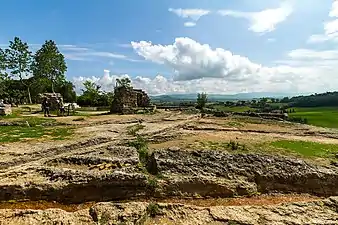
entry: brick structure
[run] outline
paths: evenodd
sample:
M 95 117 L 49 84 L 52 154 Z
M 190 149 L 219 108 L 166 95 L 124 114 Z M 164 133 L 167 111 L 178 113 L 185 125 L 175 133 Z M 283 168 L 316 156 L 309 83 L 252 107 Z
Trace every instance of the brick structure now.
M 150 105 L 150 99 L 147 94 L 143 91 L 139 89 L 134 89 L 122 86 L 120 87 L 115 88 L 114 95 L 114 99 L 112 103 L 111 112 L 114 113 L 120 113 L 125 114 L 134 113 L 137 108 L 142 107 L 149 107 Z

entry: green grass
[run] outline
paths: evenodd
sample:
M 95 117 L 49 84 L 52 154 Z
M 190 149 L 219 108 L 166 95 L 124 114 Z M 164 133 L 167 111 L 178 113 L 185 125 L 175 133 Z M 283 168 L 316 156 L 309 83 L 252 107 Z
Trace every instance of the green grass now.
M 338 107 L 316 107 L 314 108 L 291 108 L 295 110 L 295 112 L 293 113 L 289 113 L 290 118 L 291 117 L 298 117 L 307 118 L 308 124 L 323 127 L 334 128 L 338 128 Z
M 145 128 L 145 125 L 139 124 L 135 124 L 137 125 L 128 126 L 127 129 L 127 134 L 129 135 L 136 136 L 138 131 Z
M 286 152 L 293 153 L 306 157 L 313 157 L 328 158 L 333 156 L 333 154 L 337 154 L 338 152 L 338 145 L 331 144 L 327 144 L 312 142 L 300 141 L 280 140 L 281 141 L 277 141 L 270 143 L 270 145 L 276 148 L 285 150 Z
M 56 125 L 58 125 L 54 119 L 48 118 L 26 117 L 19 117 L 15 121 L 23 124 L 20 126 L 0 126 L 0 143 L 17 142 L 22 141 L 28 139 L 36 139 L 41 138 L 44 136 L 49 137 L 53 140 L 63 140 L 73 134 L 73 129 L 68 127 L 61 127 Z M 54 126 L 43 126 L 48 124 Z M 26 125 L 26 121 L 28 122 L 29 126 Z
M 217 110 L 229 112 L 245 112 L 250 110 L 251 111 L 255 111 L 255 109 L 247 106 L 236 106 L 232 107 L 221 105 L 214 105 L 213 108 L 215 108 Z

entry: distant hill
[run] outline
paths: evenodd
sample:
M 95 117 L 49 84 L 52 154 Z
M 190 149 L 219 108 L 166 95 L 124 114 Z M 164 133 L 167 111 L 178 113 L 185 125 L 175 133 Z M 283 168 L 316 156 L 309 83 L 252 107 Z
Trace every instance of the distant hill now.
M 284 98 L 280 101 L 286 103 L 287 103 L 291 106 L 298 107 L 319 107 L 338 106 L 338 92 L 327 92 L 325 93 L 308 95 L 306 96 L 298 96 L 290 98 Z
M 208 99 L 211 101 L 219 101 L 238 100 L 247 100 L 266 97 L 276 98 L 291 97 L 296 95 L 298 94 L 282 93 L 260 92 L 254 92 L 252 93 L 240 93 L 231 95 L 217 94 L 208 94 Z M 154 101 L 163 101 L 168 102 L 173 101 L 171 102 L 180 101 L 195 101 L 197 97 L 197 93 L 195 94 L 172 94 L 164 95 L 150 96 L 150 98 Z

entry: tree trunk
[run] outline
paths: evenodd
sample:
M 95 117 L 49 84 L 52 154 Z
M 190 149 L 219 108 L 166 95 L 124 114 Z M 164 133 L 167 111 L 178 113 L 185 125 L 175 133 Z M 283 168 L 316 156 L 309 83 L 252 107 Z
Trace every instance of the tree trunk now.
M 31 93 L 30 94 L 30 89 L 31 88 L 27 87 L 28 96 L 29 100 L 29 104 L 32 104 Z
M 52 80 L 52 92 L 55 93 L 54 88 L 54 82 Z

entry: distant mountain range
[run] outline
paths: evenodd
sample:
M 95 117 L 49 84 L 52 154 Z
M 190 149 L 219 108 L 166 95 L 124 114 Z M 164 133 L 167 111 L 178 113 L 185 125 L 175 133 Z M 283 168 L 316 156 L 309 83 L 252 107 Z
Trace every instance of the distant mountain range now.
M 240 93 L 231 95 L 219 94 L 208 94 L 208 99 L 212 101 L 217 101 L 238 100 L 247 100 L 266 97 L 276 98 L 291 97 L 301 95 L 307 95 L 308 93 L 307 94 L 301 93 L 303 94 L 293 93 L 282 93 L 262 92 L 254 92 L 250 93 Z M 154 101 L 187 101 L 196 100 L 197 96 L 197 92 L 196 94 L 170 94 L 164 95 L 150 96 L 150 98 Z

